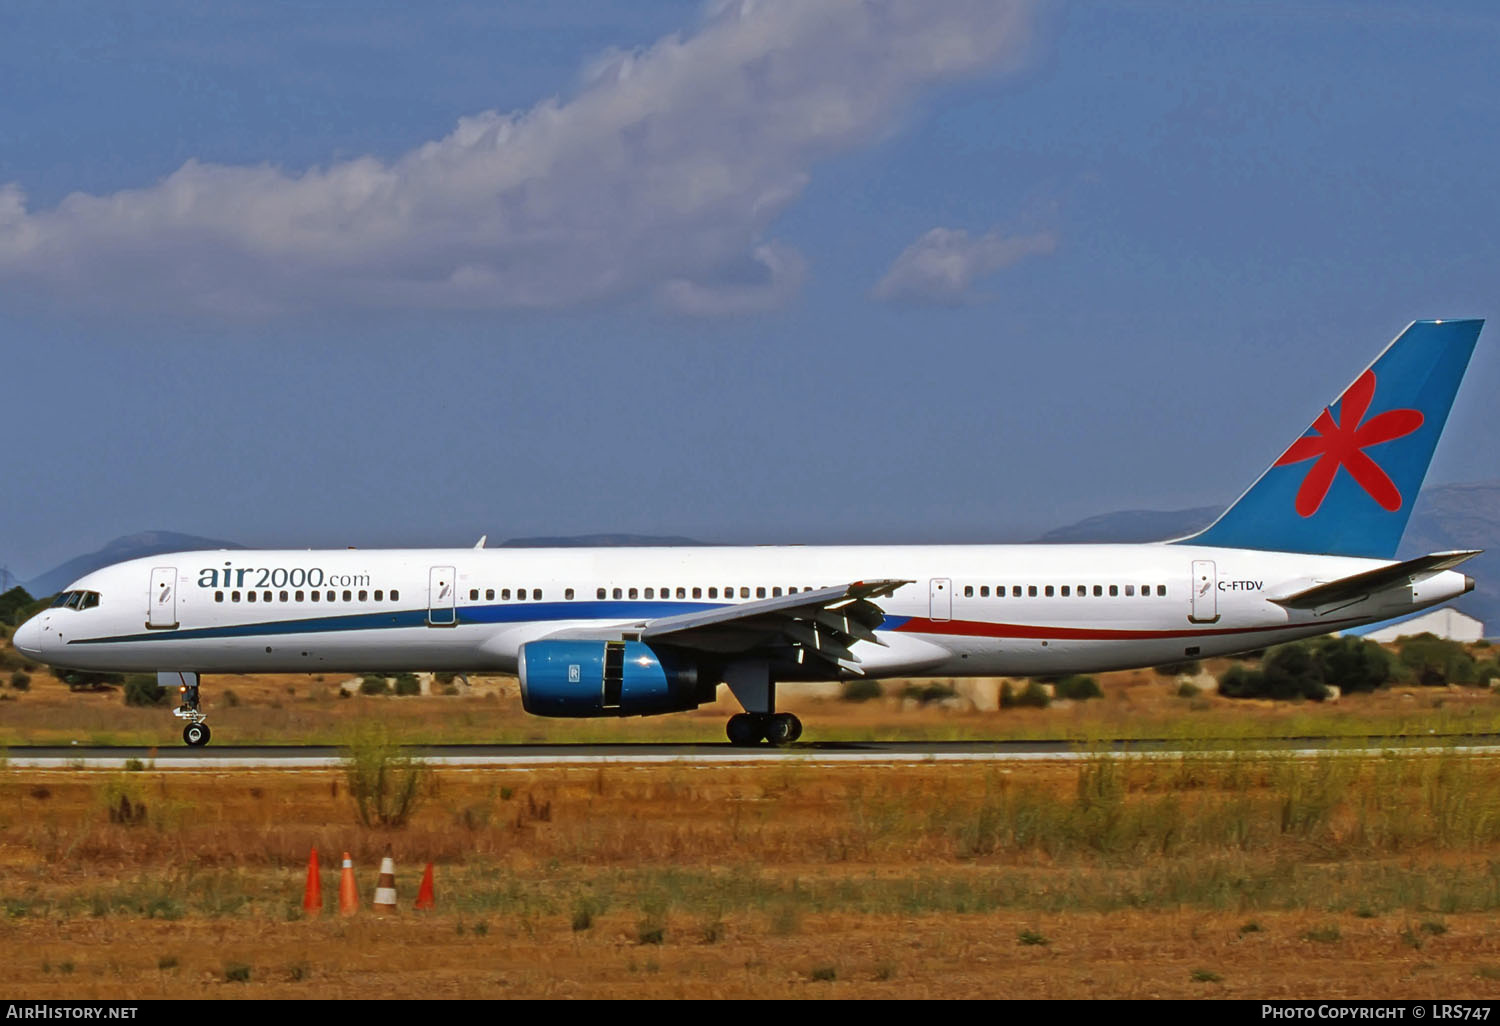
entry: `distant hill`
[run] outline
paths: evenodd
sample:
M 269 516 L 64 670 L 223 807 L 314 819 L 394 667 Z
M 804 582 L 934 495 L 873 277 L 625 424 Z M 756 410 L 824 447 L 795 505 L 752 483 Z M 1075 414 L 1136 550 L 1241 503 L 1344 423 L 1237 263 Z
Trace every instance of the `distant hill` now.
M 1398 554 L 1402 559 L 1440 550 L 1480 548 L 1486 551 L 1460 568 L 1476 579 L 1476 590 L 1451 605 L 1485 622 L 1487 635 L 1500 634 L 1500 481 L 1439 486 L 1424 489 L 1418 497 Z M 1219 506 L 1173 511 L 1123 511 L 1094 516 L 1044 534 L 1038 541 L 1053 543 L 1076 542 L 1135 542 L 1169 540 L 1187 535 L 1209 524 L 1222 510 Z
M 572 536 L 546 536 L 512 539 L 500 543 L 497 547 L 504 548 L 577 547 L 645 547 L 668 546 L 696 546 L 704 544 L 689 538 L 674 536 L 657 536 L 626 534 L 595 534 Z
M 241 549 L 245 547 L 237 543 L 165 531 L 148 531 L 117 538 L 98 550 L 75 558 L 25 583 L 24 587 L 32 595 L 39 598 L 57 593 L 74 580 L 92 571 L 117 562 L 168 552 L 201 549 Z

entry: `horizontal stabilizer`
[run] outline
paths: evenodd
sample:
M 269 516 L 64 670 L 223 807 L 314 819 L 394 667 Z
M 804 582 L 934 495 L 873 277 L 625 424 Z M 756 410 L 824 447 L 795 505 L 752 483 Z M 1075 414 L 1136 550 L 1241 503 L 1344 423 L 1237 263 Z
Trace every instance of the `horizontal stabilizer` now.
M 1391 587 L 1409 584 L 1420 578 L 1450 569 L 1481 553 L 1484 550 L 1457 550 L 1426 555 L 1318 585 L 1271 601 L 1288 608 L 1306 609 L 1324 606 L 1336 602 L 1355 599 Z

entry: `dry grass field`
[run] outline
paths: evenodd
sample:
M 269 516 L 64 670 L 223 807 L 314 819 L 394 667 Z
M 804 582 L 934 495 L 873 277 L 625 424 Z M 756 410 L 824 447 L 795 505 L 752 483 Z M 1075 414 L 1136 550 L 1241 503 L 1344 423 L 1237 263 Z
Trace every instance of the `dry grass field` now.
M 1098 760 L 1007 769 L 974 766 L 633 768 L 431 771 L 417 812 L 403 830 L 361 828 L 340 772 L 0 770 L 0 945 L 10 997 L 930 996 L 935 997 L 1489 997 L 1500 983 L 1500 760 L 1412 753 L 1367 758 L 1186 757 L 1165 762 Z M 334 914 L 339 854 L 353 853 L 365 908 L 349 921 Z M 401 910 L 381 918 L 368 909 L 381 854 L 397 859 Z M 307 852 L 321 851 L 326 914 L 309 920 L 300 912 Z M 437 909 L 410 909 L 423 864 L 436 863 Z
M 1144 671 L 1103 676 L 1104 698 L 1040 708 L 990 708 L 982 689 L 922 705 L 893 685 L 883 699 L 841 702 L 836 687 L 785 694 L 812 739 L 1063 737 L 1088 742 L 1115 737 L 1215 738 L 1233 751 L 1148 762 L 1107 759 L 1003 768 L 983 765 L 631 767 L 429 771 L 418 810 L 403 829 L 361 827 L 342 772 L 35 770 L 3 765 L 6 745 L 45 743 L 179 745 L 178 726 L 165 708 L 127 708 L 119 691 L 74 693 L 40 669 L 25 690 L 0 687 L 0 956 L 9 997 L 482 997 L 505 996 L 925 997 L 1487 997 L 1500 987 L 1500 759 L 1411 753 L 1307 760 L 1247 754 L 1257 737 L 1405 733 L 1430 737 L 1500 730 L 1500 699 L 1488 688 L 1396 687 L 1318 705 L 1179 696 L 1180 680 Z M 342 743 L 371 726 L 409 743 L 585 740 L 720 741 L 731 700 L 676 717 L 555 722 L 526 716 L 508 679 L 478 680 L 462 695 L 342 698 L 346 677 L 212 677 L 204 686 L 216 742 Z M 334 915 L 338 855 L 353 854 L 367 904 L 383 852 L 398 861 L 399 913 Z M 326 914 L 307 919 L 300 909 L 308 850 L 322 854 Z M 431 913 L 411 910 L 422 866 L 434 862 L 439 902 Z

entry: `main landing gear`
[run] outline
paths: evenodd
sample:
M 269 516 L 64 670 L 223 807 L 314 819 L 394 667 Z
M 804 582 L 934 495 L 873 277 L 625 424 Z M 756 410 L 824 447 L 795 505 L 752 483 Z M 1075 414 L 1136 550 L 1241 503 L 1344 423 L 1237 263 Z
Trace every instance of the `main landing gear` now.
M 196 674 L 192 674 L 192 683 L 183 683 L 179 688 L 181 703 L 173 712 L 174 716 L 190 721 L 184 726 L 182 733 L 183 739 L 186 744 L 193 747 L 205 746 L 211 738 L 211 732 L 206 722 L 206 715 L 201 708 Z
M 799 739 L 803 729 L 800 721 L 795 715 L 788 713 L 740 713 L 731 717 L 726 726 L 726 733 L 732 745 L 744 747 L 752 746 L 764 741 L 773 747 L 777 747 L 792 743 Z

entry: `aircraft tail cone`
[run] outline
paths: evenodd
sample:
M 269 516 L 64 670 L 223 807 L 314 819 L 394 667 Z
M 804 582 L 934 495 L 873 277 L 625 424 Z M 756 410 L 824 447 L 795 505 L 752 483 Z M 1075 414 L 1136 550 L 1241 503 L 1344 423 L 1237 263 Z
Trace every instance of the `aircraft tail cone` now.
M 392 857 L 388 855 L 382 859 L 381 866 L 373 903 L 373 908 L 378 912 L 396 912 L 397 902 L 394 877 L 394 863 Z
M 348 852 L 344 852 L 341 871 L 339 899 L 339 910 L 341 916 L 348 917 L 355 915 L 358 910 L 359 902 L 357 886 L 352 865 L 352 860 Z
M 323 903 L 321 891 L 321 880 L 319 860 L 317 849 L 313 847 L 310 852 L 308 864 L 304 896 L 302 908 L 306 914 L 313 916 L 320 915 L 323 910 Z
M 419 889 L 415 904 L 416 910 L 432 910 L 435 905 L 435 899 L 433 877 L 433 864 L 429 862 L 426 867 Z

